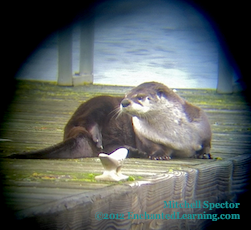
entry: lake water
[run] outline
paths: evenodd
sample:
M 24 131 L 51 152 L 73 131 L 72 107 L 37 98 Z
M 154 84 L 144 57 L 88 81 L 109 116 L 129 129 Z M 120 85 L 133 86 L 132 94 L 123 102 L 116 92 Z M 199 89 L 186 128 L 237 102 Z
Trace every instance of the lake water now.
M 157 0 L 134 9 L 133 11 L 125 11 L 125 5 L 110 8 L 106 5 L 100 6 L 95 22 L 94 59 L 94 83 L 101 84 L 130 85 L 134 86 L 146 81 L 157 81 L 162 82 L 173 88 L 216 88 L 217 82 L 218 54 L 217 39 L 208 21 L 205 20 L 202 14 L 190 6 L 185 4 L 177 3 L 178 1 L 163 2 Z M 53 81 L 57 81 L 57 32 L 42 43 L 26 61 L 21 68 L 16 77 L 18 79 L 27 79 Z M 79 72 L 79 24 L 73 25 L 73 68 L 72 72 Z

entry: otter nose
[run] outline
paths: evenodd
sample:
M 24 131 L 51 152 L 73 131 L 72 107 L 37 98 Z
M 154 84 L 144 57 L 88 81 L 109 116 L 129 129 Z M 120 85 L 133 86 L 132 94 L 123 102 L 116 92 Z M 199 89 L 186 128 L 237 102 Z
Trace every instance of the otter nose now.
M 124 99 L 124 101 L 123 99 L 121 103 L 122 107 L 126 107 L 130 105 L 130 101 L 128 99 Z

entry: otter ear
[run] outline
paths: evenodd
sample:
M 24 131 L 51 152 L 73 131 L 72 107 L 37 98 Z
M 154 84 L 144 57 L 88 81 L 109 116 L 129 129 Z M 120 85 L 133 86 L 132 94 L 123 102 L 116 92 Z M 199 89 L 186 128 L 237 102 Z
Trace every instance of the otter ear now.
M 164 91 L 162 90 L 164 89 L 157 89 L 157 96 L 160 100 L 161 97 L 166 97 L 166 95 Z

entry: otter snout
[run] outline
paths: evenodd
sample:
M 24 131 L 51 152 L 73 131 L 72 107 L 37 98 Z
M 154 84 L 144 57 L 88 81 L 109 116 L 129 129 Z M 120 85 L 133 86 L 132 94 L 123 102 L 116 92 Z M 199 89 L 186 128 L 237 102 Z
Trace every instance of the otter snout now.
M 123 99 L 121 103 L 121 105 L 123 108 L 127 107 L 131 104 L 130 100 L 126 99 Z

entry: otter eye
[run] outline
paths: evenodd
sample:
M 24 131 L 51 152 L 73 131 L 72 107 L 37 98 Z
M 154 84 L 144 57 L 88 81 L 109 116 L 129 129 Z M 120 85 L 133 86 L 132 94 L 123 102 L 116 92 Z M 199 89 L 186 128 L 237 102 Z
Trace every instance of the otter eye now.
M 146 95 L 141 94 L 137 94 L 139 95 L 136 95 L 137 100 L 141 101 L 145 99 Z

